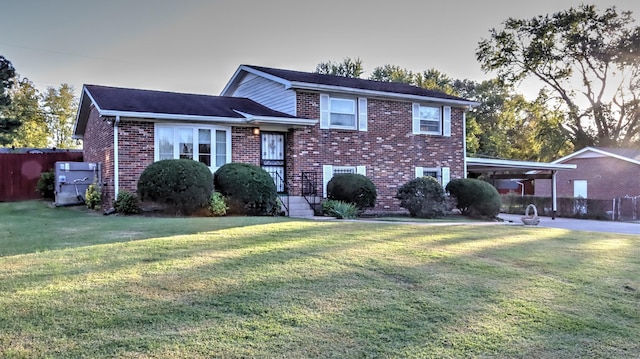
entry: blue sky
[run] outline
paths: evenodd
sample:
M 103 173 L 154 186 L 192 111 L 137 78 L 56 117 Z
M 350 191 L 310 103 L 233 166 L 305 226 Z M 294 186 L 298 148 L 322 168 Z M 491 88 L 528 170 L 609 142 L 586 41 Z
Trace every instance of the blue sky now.
M 529 18 L 579 5 L 583 1 L 561 0 L 518 1 L 514 0 L 475 1 L 471 0 L 421 1 L 412 0 L 372 1 L 325 0 L 321 1 L 291 0 L 250 1 L 180 0 L 0 0 L 0 54 L 10 60 L 20 75 L 29 78 L 41 90 L 64 83 L 72 84 L 78 96 L 83 84 L 92 84 L 218 95 L 240 63 L 313 72 L 318 62 L 339 61 L 346 57 L 361 58 L 368 76 L 375 67 L 390 63 L 416 72 L 434 67 L 454 78 L 466 78 L 479 81 L 493 76 L 482 73 L 474 55 L 478 42 L 488 36 L 490 27 L 499 27 L 507 17 Z M 602 0 L 594 2 L 601 8 L 614 5 L 620 10 L 631 10 L 640 24 L 640 0 Z

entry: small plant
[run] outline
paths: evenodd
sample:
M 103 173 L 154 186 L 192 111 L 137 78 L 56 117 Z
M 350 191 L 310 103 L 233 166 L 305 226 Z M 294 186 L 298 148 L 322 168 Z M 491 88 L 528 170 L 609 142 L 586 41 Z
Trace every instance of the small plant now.
M 92 209 L 99 209 L 101 202 L 101 190 L 99 185 L 95 182 L 88 186 L 85 192 L 85 201 L 87 208 Z
M 51 170 L 46 172 L 42 172 L 37 182 L 36 190 L 43 198 L 48 199 L 55 199 L 55 174 L 53 170 Z
M 226 204 L 224 196 L 218 192 L 212 192 L 211 199 L 209 207 L 210 213 L 214 216 L 225 216 L 227 212 L 228 208 Z
M 138 199 L 136 195 L 128 191 L 124 190 L 120 190 L 118 194 L 115 202 L 114 207 L 117 213 L 126 214 L 137 214 L 140 210 L 138 202 Z
M 338 219 L 353 219 L 357 218 L 358 208 L 355 204 L 337 200 L 327 200 L 322 203 L 323 213 L 329 216 L 335 217 Z

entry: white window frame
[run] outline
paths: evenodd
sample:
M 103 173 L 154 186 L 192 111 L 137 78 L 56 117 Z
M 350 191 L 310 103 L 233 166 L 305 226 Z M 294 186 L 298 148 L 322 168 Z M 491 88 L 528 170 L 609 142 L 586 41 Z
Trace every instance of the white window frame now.
M 367 98 L 361 97 L 338 96 L 326 94 L 320 94 L 320 111 L 321 115 L 320 124 L 320 129 L 335 129 L 368 131 L 367 118 Z M 338 125 L 332 123 L 331 118 L 333 113 L 352 115 L 354 119 L 354 122 L 352 126 Z M 352 102 L 353 108 L 353 112 L 341 112 L 335 111 L 332 107 L 332 100 L 348 101 Z
M 432 104 L 416 103 L 412 103 L 412 130 L 413 134 L 439 135 L 447 137 L 451 136 L 451 106 L 440 106 Z M 439 117 L 437 120 L 433 119 L 425 119 L 420 116 L 421 108 L 427 108 L 438 109 Z M 422 121 L 429 121 L 438 124 L 438 131 L 422 131 Z
M 441 184 L 444 189 L 450 180 L 450 168 L 442 166 L 443 167 L 416 167 L 415 170 L 416 178 L 427 176 L 429 176 L 424 173 L 431 172 L 436 172 L 436 180 Z
M 211 130 L 211 141 L 210 166 L 208 166 L 212 173 L 216 171 L 220 166 L 216 166 L 217 161 L 216 154 L 216 131 L 225 131 L 225 164 L 231 162 L 231 128 L 223 126 L 199 125 L 174 123 L 162 124 L 155 124 L 154 129 L 154 161 L 160 161 L 159 132 L 163 129 L 170 129 L 173 133 L 173 159 L 180 159 L 179 139 L 178 134 L 180 129 L 189 129 L 193 132 L 192 139 L 193 142 L 192 159 L 199 161 L 199 148 L 198 144 L 199 136 L 199 130 Z

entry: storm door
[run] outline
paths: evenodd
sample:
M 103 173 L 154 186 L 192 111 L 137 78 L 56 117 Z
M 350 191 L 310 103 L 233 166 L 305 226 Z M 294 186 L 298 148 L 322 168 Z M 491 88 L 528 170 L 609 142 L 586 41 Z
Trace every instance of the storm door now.
M 285 183 L 285 133 L 279 133 L 261 132 L 261 165 L 271 176 L 275 182 L 278 193 L 284 193 L 286 188 Z

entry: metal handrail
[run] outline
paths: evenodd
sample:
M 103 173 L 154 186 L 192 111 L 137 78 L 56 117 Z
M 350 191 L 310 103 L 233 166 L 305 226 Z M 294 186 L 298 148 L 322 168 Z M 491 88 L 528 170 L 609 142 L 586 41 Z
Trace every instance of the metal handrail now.
M 282 178 L 282 177 L 279 172 L 268 172 L 276 181 L 276 188 L 278 188 L 278 183 L 282 184 L 283 190 L 283 192 L 278 193 L 278 198 L 282 199 L 282 195 L 283 193 L 286 197 L 286 204 L 282 201 L 281 200 L 282 205 L 284 208 L 287 216 L 291 215 L 290 214 L 290 210 L 289 209 L 290 205 L 289 196 L 289 188 L 291 188 L 289 182 Z
M 318 197 L 317 185 L 318 183 L 318 172 L 302 171 L 301 174 L 301 192 L 302 196 L 314 211 L 314 212 L 318 212 L 317 207 L 318 204 L 315 199 Z M 312 201 L 310 197 L 314 199 Z

